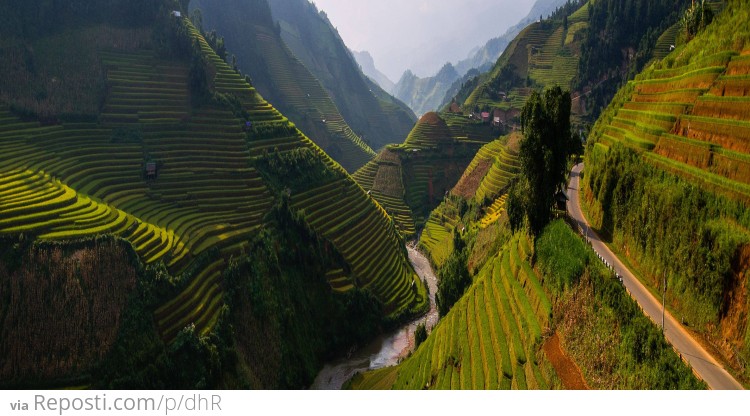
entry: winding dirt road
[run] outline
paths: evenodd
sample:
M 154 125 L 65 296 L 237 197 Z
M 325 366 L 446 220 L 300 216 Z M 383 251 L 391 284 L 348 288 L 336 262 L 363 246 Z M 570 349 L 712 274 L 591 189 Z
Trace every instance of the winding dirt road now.
M 590 227 L 582 212 L 579 197 L 579 182 L 580 174 L 583 170 L 583 164 L 578 164 L 572 170 L 568 190 L 568 195 L 570 199 L 568 207 L 570 215 L 578 224 L 584 235 L 586 235 L 593 248 L 605 262 L 613 268 L 622 277 L 624 285 L 643 310 L 657 325 L 661 326 L 662 318 L 662 305 L 624 265 L 619 259 Z M 709 388 L 719 390 L 742 389 L 743 387 L 696 341 L 669 312 L 665 314 L 665 333 L 668 341 L 682 357 L 693 369 L 698 376 L 706 382 Z

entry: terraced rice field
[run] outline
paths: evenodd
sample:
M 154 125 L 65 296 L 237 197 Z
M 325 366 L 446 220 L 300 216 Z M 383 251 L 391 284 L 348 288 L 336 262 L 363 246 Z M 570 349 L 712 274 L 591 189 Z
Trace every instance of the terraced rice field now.
M 317 144 L 350 172 L 354 172 L 375 156 L 375 152 L 356 135 L 348 125 L 332 100 L 320 83 L 288 49 L 286 45 L 271 33 L 266 33 L 263 28 L 258 27 L 257 38 L 260 52 L 272 71 L 277 88 L 274 92 L 282 97 L 288 111 L 293 111 L 308 119 L 320 124 L 320 129 L 328 133 L 313 138 Z
M 347 275 L 351 282 L 359 287 L 368 288 L 386 305 L 388 313 L 394 314 L 420 307 L 427 301 L 426 294 L 404 254 L 403 243 L 392 220 L 384 210 L 352 180 L 347 178 L 291 196 L 292 206 L 296 209 L 304 210 L 310 226 L 334 244 L 350 268 Z M 341 286 L 347 286 L 342 282 Z
M 497 221 L 505 211 L 505 205 L 507 198 L 507 194 L 504 194 L 496 199 L 487 209 L 484 216 L 480 221 L 480 227 L 485 228 Z
M 501 140 L 495 140 L 483 146 L 479 150 L 466 169 L 456 185 L 451 192 L 453 195 L 457 195 L 467 199 L 473 198 L 481 182 L 487 174 L 495 160 L 502 155 L 505 146 Z
M 419 246 L 428 253 L 433 264 L 439 267 L 444 263 L 453 250 L 453 233 L 459 222 L 458 214 L 455 208 L 450 201 L 446 200 L 437 208 L 430 215 L 420 236 Z
M 343 256 L 349 270 L 333 270 L 328 273 L 329 282 L 335 290 L 344 291 L 356 286 L 370 289 L 386 306 L 387 312 L 393 315 L 420 309 L 426 304 L 427 300 L 425 289 L 408 262 L 403 243 L 391 218 L 356 182 L 346 175 L 342 167 L 297 129 L 293 129 L 291 134 L 278 138 L 274 146 L 282 151 L 300 147 L 307 147 L 318 153 L 329 167 L 340 172 L 343 179 L 291 196 L 293 207 L 304 211 L 311 227 L 330 241 Z M 245 83 L 249 89 L 243 101 L 254 124 L 262 123 L 270 127 L 289 127 L 289 121 L 272 107 Z M 207 45 L 203 44 L 204 52 L 210 57 L 217 70 L 217 79 L 233 72 Z M 268 149 L 268 140 L 249 140 L 250 157 L 261 156 L 263 150 Z
M 415 127 L 410 133 L 402 146 L 408 151 L 412 151 L 416 152 L 420 150 L 424 150 L 434 148 L 441 145 L 452 143 L 453 139 L 449 128 L 445 121 L 436 113 L 431 112 L 426 114 L 420 119 Z
M 505 110 L 514 109 L 522 109 L 530 93 L 524 82 L 516 82 L 507 93 L 507 100 L 492 96 L 490 82 L 500 76 L 501 69 L 512 64 L 518 76 L 522 79 L 528 78 L 536 89 L 558 86 L 569 88 L 577 73 L 578 67 L 579 46 L 576 35 L 588 28 L 588 5 L 585 4 L 568 18 L 568 26 L 536 22 L 531 24 L 519 34 L 515 41 L 509 45 L 501 58 L 500 64 L 495 66 L 486 83 L 473 91 L 464 104 L 464 108 L 472 108 L 476 105 L 483 107 L 497 108 Z
M 464 296 L 439 323 L 427 339 L 413 355 L 396 367 L 368 373 L 354 380 L 355 387 L 412 389 L 548 389 L 550 382 L 541 368 L 545 363 L 539 352 L 542 333 L 549 323 L 551 312 L 550 302 L 542 288 L 540 279 L 529 265 L 529 243 L 516 238 L 499 252 L 480 272 Z
M 493 200 L 505 191 L 510 180 L 518 173 L 520 167 L 517 151 L 508 147 L 504 147 L 498 156 L 496 156 L 489 170 L 482 180 L 476 192 L 475 201 L 482 202 L 488 199 Z
M 98 123 L 67 123 L 49 126 L 20 120 L 5 107 L 0 107 L 0 233 L 21 233 L 44 240 L 62 240 L 111 233 L 128 240 L 145 263 L 164 262 L 172 274 L 186 281 L 182 292 L 155 311 L 156 324 L 166 341 L 171 341 L 184 326 L 194 324 L 198 333 L 207 334 L 216 321 L 223 297 L 221 274 L 230 255 L 244 253 L 248 242 L 258 230 L 274 199 L 251 162 L 269 149 L 283 151 L 305 146 L 319 153 L 327 165 L 344 175 L 343 168 L 289 123 L 244 80 L 214 53 L 199 33 L 185 20 L 212 66 L 212 87 L 219 92 L 236 95 L 255 125 L 278 127 L 276 137 L 248 141 L 242 129 L 243 122 L 226 109 L 206 105 L 197 110 L 190 106 L 186 63 L 161 60 L 148 50 L 131 53 L 104 51 L 100 54 L 105 67 L 109 92 Z M 348 269 L 331 270 L 328 277 L 333 289 L 340 291 L 350 290 L 353 280 L 372 289 L 394 313 L 420 306 L 426 299 L 421 282 L 415 282 L 400 239 L 389 217 L 348 177 L 329 186 L 347 189 L 348 198 L 322 198 L 318 195 L 299 203 L 298 207 L 318 214 L 314 224 L 345 256 Z M 146 161 L 153 161 L 157 166 L 156 178 L 145 178 Z M 212 263 L 202 266 L 194 262 L 211 249 Z M 331 215 L 347 210 L 347 222 Z
M 620 143 L 643 152 L 647 160 L 659 167 L 694 180 L 718 192 L 741 200 L 750 201 L 750 112 L 750 59 L 747 54 L 729 50 L 707 56 L 695 57 L 693 61 L 681 67 L 658 69 L 645 72 L 628 86 L 633 91 L 621 108 L 617 110 L 612 120 L 598 131 L 601 143 L 607 146 Z
M 156 59 L 151 51 L 124 54 L 106 50 L 101 55 L 106 68 L 109 91 L 99 123 L 70 123 L 59 126 L 43 127 L 9 122 L 13 117 L 6 111 L 2 111 L 3 147 L 8 150 L 3 166 L 13 171 L 3 171 L 4 194 L 8 199 L 4 232 L 30 232 L 43 239 L 68 239 L 112 232 L 127 239 L 146 263 L 164 261 L 175 275 L 181 274 L 193 259 L 210 248 L 217 247 L 227 256 L 240 252 L 242 242 L 248 240 L 258 228 L 271 203 L 271 196 L 257 173 L 249 165 L 249 150 L 238 120 L 228 111 L 210 108 L 190 113 L 186 65 Z M 210 292 L 182 293 L 182 299 L 205 300 L 210 309 L 194 309 L 194 315 L 179 316 L 178 328 L 159 326 L 168 341 L 187 323 L 195 322 L 199 332 L 211 329 L 222 298 L 221 288 L 212 286 Z M 155 160 L 159 166 L 156 181 L 144 178 L 146 160 Z M 137 133 L 138 138 L 122 138 L 116 133 L 122 129 Z M 29 202 L 38 203 L 37 212 Z M 21 194 L 30 198 L 22 202 Z
M 411 209 L 405 202 L 405 189 L 403 181 L 403 172 L 399 153 L 386 148 L 379 155 L 356 172 L 352 176 L 385 210 L 394 220 L 399 231 L 406 238 L 410 237 L 416 233 L 416 227 Z

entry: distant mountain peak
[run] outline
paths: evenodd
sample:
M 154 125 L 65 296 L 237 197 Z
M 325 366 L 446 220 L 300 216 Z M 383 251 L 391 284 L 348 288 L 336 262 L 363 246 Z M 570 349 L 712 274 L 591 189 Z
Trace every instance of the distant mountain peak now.
M 391 94 L 396 84 L 388 77 L 378 69 L 372 56 L 368 51 L 356 51 L 350 50 L 352 55 L 364 74 L 387 92 Z

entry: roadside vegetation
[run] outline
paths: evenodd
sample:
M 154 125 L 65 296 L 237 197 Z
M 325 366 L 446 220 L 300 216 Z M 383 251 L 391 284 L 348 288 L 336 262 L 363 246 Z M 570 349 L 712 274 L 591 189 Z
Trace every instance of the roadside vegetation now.
M 611 241 L 613 246 L 639 270 L 644 281 L 653 291 L 663 291 L 666 279 L 667 306 L 688 325 L 716 348 L 739 377 L 747 381 L 750 357 L 747 312 L 749 305 L 746 297 L 750 219 L 747 206 L 750 201 L 750 167 L 746 142 L 748 136 L 747 85 L 748 64 L 744 54 L 750 46 L 750 30 L 746 22 L 750 11 L 744 2 L 729 1 L 712 20 L 710 10 L 720 10 L 714 3 L 700 2 L 685 12 L 684 20 L 695 26 L 682 28 L 689 34 L 673 52 L 651 66 L 620 90 L 593 129 L 586 151 L 586 175 L 582 184 L 589 218 Z

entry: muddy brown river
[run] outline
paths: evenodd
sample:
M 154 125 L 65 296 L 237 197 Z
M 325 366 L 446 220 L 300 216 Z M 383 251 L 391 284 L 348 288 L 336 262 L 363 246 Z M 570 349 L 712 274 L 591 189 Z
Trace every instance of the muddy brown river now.
M 413 348 L 414 344 L 414 332 L 419 323 L 425 322 L 428 329 L 436 325 L 438 317 L 435 301 L 435 294 L 437 290 L 437 279 L 427 258 L 413 247 L 407 246 L 410 261 L 420 278 L 426 281 L 429 288 L 430 307 L 427 314 L 407 324 L 392 332 L 381 335 L 366 346 L 353 352 L 348 356 L 326 364 L 316 378 L 310 389 L 340 389 L 344 383 L 357 373 L 389 366 L 396 365 L 400 359 L 406 357 Z

